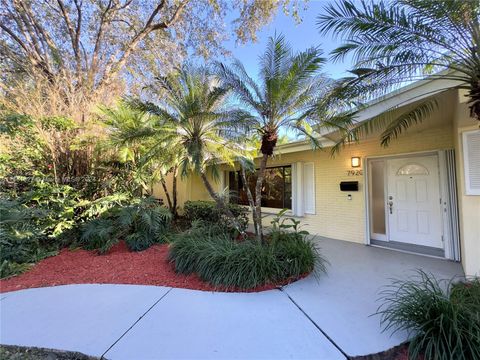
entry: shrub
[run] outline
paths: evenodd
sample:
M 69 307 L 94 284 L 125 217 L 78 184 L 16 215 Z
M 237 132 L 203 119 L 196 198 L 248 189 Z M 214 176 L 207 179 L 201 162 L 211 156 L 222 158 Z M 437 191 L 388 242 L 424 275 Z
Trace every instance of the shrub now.
M 4 260 L 4 261 L 0 263 L 0 278 L 2 279 L 17 275 L 22 273 L 29 269 L 31 265 L 26 263 L 18 263 L 7 260 Z
M 170 247 L 169 258 L 174 265 L 177 272 L 185 274 L 195 273 L 199 275 L 201 279 L 215 286 L 230 288 L 248 289 L 267 284 L 284 282 L 292 278 L 297 278 L 314 270 L 325 271 L 324 260 L 312 242 L 297 234 L 285 234 L 277 239 L 263 244 L 253 239 L 247 239 L 239 242 L 232 240 L 230 234 L 220 232 L 207 226 L 202 226 L 196 223 L 192 229 L 177 236 Z
M 1 278 L 18 274 L 29 268 L 28 264 L 36 262 L 46 257 L 56 253 L 56 249 L 55 244 L 50 244 L 46 234 L 45 226 L 43 226 L 46 213 L 40 209 L 35 209 L 29 208 L 15 201 L 5 200 L 0 200 L 0 276 Z
M 146 249 L 156 243 L 164 242 L 168 230 L 171 222 L 171 214 L 169 210 L 163 207 L 158 205 L 155 199 L 148 198 L 146 199 L 136 200 L 128 206 L 119 206 L 113 207 L 102 213 L 101 217 L 87 222 L 82 226 L 79 244 L 88 249 L 98 249 L 101 253 L 105 253 L 123 238 L 131 251 L 141 251 Z
M 213 224 L 221 226 L 229 232 L 233 231 L 226 216 L 220 211 L 214 201 L 187 201 L 184 205 L 184 213 L 186 218 L 191 222 L 198 221 L 202 221 L 207 224 Z M 237 204 L 229 203 L 228 206 L 233 215 L 236 217 L 241 227 L 241 230 L 245 230 L 248 224 L 248 211 L 243 207 Z
M 380 307 L 378 312 L 385 329 L 406 330 L 412 335 L 409 347 L 409 358 L 416 359 L 422 354 L 428 359 L 445 360 L 449 359 L 468 360 L 480 360 L 480 280 L 452 283 L 454 281 L 438 280 L 419 269 L 418 277 L 412 280 L 396 280 L 383 291 L 380 299 L 383 303 Z

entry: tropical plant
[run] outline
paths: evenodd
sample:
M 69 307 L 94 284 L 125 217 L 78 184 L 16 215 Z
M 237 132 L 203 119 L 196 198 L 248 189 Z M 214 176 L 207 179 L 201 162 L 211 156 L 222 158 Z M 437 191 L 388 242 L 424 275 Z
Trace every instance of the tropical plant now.
M 160 243 L 165 241 L 165 237 L 169 228 L 172 216 L 169 210 L 159 205 L 154 198 L 135 199 L 127 206 L 120 206 L 114 207 L 104 213 L 99 217 L 87 222 L 82 226 L 81 235 L 78 240 L 77 244 L 89 249 L 98 249 L 100 253 L 106 253 L 113 246 L 123 239 L 131 251 L 141 251 L 146 249 L 156 243 Z
M 142 137 L 143 132 L 149 133 L 156 124 L 157 119 L 144 112 L 134 108 L 122 101 L 115 107 L 101 107 L 101 117 L 107 126 L 110 135 L 108 147 L 113 147 L 120 162 L 130 165 L 129 172 L 134 180 L 133 184 L 142 192 L 150 196 L 153 195 L 153 187 L 155 183 L 160 183 L 164 191 L 169 209 L 174 217 L 178 217 L 177 200 L 177 188 L 178 162 L 179 158 L 176 149 L 167 147 L 159 151 L 151 137 Z M 168 190 L 166 179 L 170 173 L 172 177 L 172 192 Z
M 395 280 L 381 292 L 381 305 L 378 311 L 385 330 L 393 329 L 396 331 L 407 330 L 411 336 L 409 347 L 409 358 L 418 359 L 423 354 L 426 359 L 447 360 L 451 359 L 468 360 L 480 360 L 480 280 L 476 279 L 458 282 L 451 280 L 439 280 L 419 269 L 416 278 L 405 280 Z
M 151 127 L 142 129 L 131 134 L 132 138 L 143 139 L 150 139 L 154 144 L 148 153 L 148 157 L 156 157 L 167 149 L 178 154 L 181 174 L 185 176 L 192 171 L 200 175 L 204 185 L 210 195 L 236 228 L 240 231 L 240 226 L 223 199 L 214 189 L 207 174 L 207 169 L 211 169 L 212 175 L 217 175 L 216 166 L 220 163 L 233 164 L 235 159 L 243 155 L 244 149 L 241 145 L 230 139 L 239 137 L 239 131 L 243 130 L 250 117 L 244 111 L 227 109 L 225 105 L 228 91 L 225 87 L 219 85 L 210 70 L 206 67 L 197 67 L 186 65 L 176 72 L 164 77 L 157 78 L 152 87 L 158 95 L 158 104 L 131 99 L 130 106 L 146 112 L 157 119 L 157 123 Z
M 196 221 L 201 221 L 205 224 L 215 225 L 221 227 L 227 231 L 236 230 L 231 227 L 230 219 L 225 219 L 225 214 L 217 208 L 215 201 L 186 201 L 183 206 L 184 216 L 190 223 L 194 223 Z M 227 205 L 232 214 L 237 220 L 240 226 L 241 232 L 245 231 L 248 224 L 248 213 L 246 209 L 238 204 L 228 203 Z
M 29 208 L 17 201 L 0 199 L 0 278 L 15 275 L 28 269 L 30 265 L 46 257 L 56 253 L 56 246 L 48 241 L 47 233 L 47 229 L 45 225 L 45 220 L 48 216 L 48 212 L 42 209 Z
M 222 82 L 222 86 L 231 89 L 236 97 L 240 102 L 240 107 L 245 108 L 251 113 L 251 117 L 254 121 L 250 129 L 261 137 L 260 151 L 261 156 L 254 193 L 251 197 L 255 230 L 259 239 L 263 239 L 261 200 L 262 196 L 261 191 L 268 160 L 273 154 L 278 141 L 280 129 L 293 131 L 310 139 L 315 147 L 320 145 L 311 126 L 312 121 L 318 123 L 318 113 L 324 114 L 323 123 L 326 127 L 336 123 L 326 109 L 332 104 L 327 99 L 333 88 L 334 82 L 320 75 L 319 71 L 325 62 L 318 48 L 311 48 L 295 55 L 282 35 L 269 38 L 266 51 L 261 57 L 259 63 L 260 69 L 258 82 L 248 75 L 244 67 L 239 61 L 235 61 L 231 66 L 219 63 L 217 72 Z
M 300 220 L 294 219 L 296 218 L 284 216 L 290 209 L 283 209 L 272 218 L 271 225 L 270 234 L 273 239 L 277 239 L 287 231 L 289 231 L 290 234 L 295 235 L 300 237 L 309 235 L 309 232 L 305 230 L 301 230 L 301 224 Z
M 228 288 L 249 289 L 268 284 L 282 284 L 296 279 L 313 271 L 325 271 L 324 261 L 314 243 L 302 237 L 292 236 L 286 233 L 283 237 L 265 243 L 249 238 L 239 241 L 233 240 L 230 234 L 224 233 L 216 227 L 196 222 L 191 229 L 176 236 L 170 246 L 169 257 L 177 272 L 185 274 L 196 273 L 204 280 L 217 287 Z
M 342 36 L 345 42 L 331 53 L 333 61 L 342 60 L 347 56 L 352 56 L 356 64 L 351 72 L 355 75 L 344 80 L 344 93 L 362 103 L 413 81 L 427 77 L 432 80 L 454 80 L 457 89 L 468 90 L 471 116 L 480 120 L 480 2 L 476 0 L 467 1 L 459 0 L 435 0 L 365 1 L 341 0 L 327 6 L 322 14 L 317 18 L 321 33 L 331 33 Z M 398 112 L 393 108 L 380 115 L 359 124 L 351 124 L 349 131 L 345 132 L 339 144 L 344 144 L 372 132 L 381 131 L 381 142 L 385 146 L 411 126 L 420 122 L 433 112 L 437 106 L 435 99 L 429 98 L 415 102 L 413 108 Z M 440 91 L 445 85 L 438 82 Z

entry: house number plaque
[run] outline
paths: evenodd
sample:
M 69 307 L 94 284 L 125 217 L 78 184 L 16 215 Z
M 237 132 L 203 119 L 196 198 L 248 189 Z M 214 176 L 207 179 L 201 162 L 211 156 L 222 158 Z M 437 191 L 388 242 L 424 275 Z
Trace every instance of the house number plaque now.
M 347 170 L 347 176 L 361 176 L 363 175 L 363 171 L 361 170 Z

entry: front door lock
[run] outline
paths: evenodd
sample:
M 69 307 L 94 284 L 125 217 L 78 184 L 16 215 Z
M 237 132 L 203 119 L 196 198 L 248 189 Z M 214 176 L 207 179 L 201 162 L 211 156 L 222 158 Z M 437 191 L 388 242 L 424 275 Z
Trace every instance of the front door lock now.
M 392 214 L 393 214 L 393 197 L 391 196 L 388 197 L 389 201 L 387 202 L 389 209 L 389 213 Z

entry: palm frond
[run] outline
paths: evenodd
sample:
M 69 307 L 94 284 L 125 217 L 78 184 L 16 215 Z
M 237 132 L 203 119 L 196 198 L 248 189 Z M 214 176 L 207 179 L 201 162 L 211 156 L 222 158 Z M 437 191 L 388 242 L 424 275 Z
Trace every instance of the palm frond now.
M 438 107 L 438 101 L 434 98 L 428 98 L 428 99 L 415 103 L 412 108 L 400 113 L 398 107 L 392 108 L 372 118 L 345 129 L 341 132 L 341 137 L 332 149 L 333 154 L 337 153 L 340 149 L 349 144 L 355 142 L 371 134 L 380 133 L 380 141 L 382 146 L 386 147 L 390 144 L 392 140 L 397 138 L 403 133 L 407 131 L 409 127 L 419 123 L 430 116 Z

